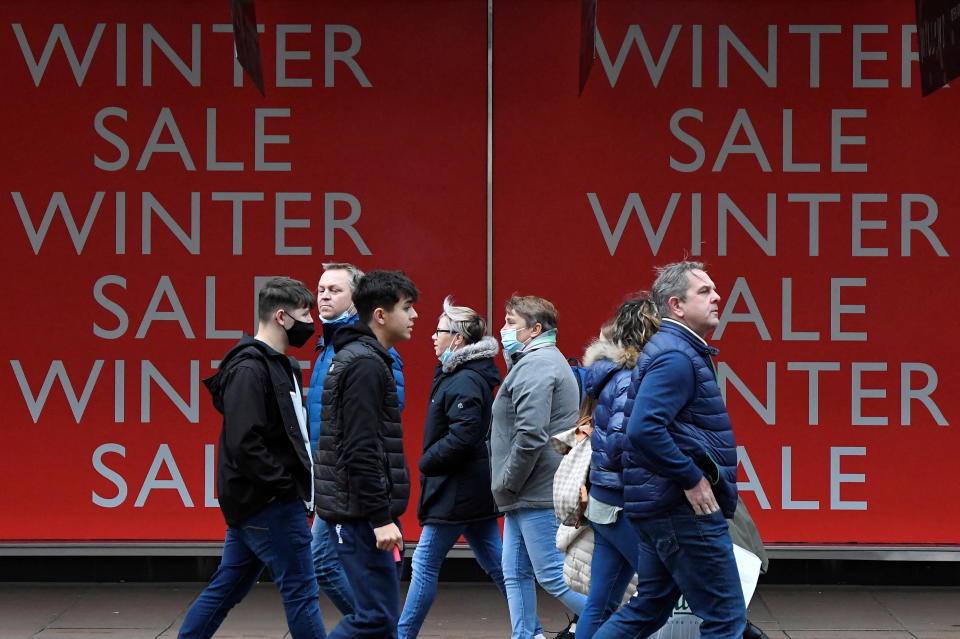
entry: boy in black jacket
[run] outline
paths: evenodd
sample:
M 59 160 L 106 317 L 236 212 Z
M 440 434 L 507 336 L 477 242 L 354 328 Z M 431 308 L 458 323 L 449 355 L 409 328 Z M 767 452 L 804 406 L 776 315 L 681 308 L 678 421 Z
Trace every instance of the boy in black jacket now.
M 310 311 L 316 300 L 301 282 L 288 278 L 272 278 L 260 289 L 258 305 L 259 326 L 255 337 L 244 336 L 224 357 L 216 375 L 204 381 L 212 395 L 215 407 L 224 415 L 218 450 L 217 482 L 220 507 L 228 526 L 221 563 L 210 583 L 193 604 L 180 629 L 179 639 L 209 638 L 214 634 L 231 608 L 247 594 L 267 564 L 280 590 L 292 639 L 322 639 L 326 636 L 320 613 L 317 588 L 310 551 L 311 538 L 306 512 L 313 509 L 312 462 L 301 395 L 301 376 L 298 361 L 285 355 L 288 346 L 302 347 L 314 331 Z
M 321 417 L 324 428 L 318 441 L 316 498 L 318 514 L 326 523 L 356 597 L 356 612 L 346 616 L 331 633 L 331 638 L 395 638 L 399 613 L 399 575 L 396 567 L 404 544 L 397 520 L 407 507 L 410 480 L 403 449 L 399 404 L 388 349 L 409 338 L 417 314 L 413 307 L 419 295 L 413 283 L 400 272 L 372 271 L 361 279 L 352 297 L 359 316 L 358 322 L 341 328 L 334 337 L 336 353 L 324 382 Z

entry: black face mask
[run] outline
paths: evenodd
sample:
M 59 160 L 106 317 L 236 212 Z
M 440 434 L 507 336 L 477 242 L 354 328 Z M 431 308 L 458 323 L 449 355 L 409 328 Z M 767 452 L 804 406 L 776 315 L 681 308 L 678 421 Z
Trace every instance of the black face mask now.
M 296 348 L 302 347 L 315 332 L 315 326 L 313 322 L 303 322 L 298 320 L 288 313 L 286 314 L 294 320 L 293 326 L 289 328 L 284 328 L 287 336 L 289 345 Z

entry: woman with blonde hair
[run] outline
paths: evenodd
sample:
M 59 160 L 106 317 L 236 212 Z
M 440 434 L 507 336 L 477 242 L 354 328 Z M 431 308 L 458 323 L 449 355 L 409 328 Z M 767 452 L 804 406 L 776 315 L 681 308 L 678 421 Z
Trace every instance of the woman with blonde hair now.
M 413 555 L 411 581 L 398 627 L 398 639 L 412 639 L 417 636 L 435 596 L 440 567 L 448 552 L 461 535 L 465 537 L 479 563 L 506 597 L 501 565 L 502 543 L 497 519 L 500 515 L 495 505 L 490 486 L 490 468 L 486 441 L 490 425 L 493 391 L 502 380 L 493 359 L 500 351 L 496 340 L 486 335 L 486 322 L 470 307 L 453 305 L 449 296 L 445 299 L 433 338 L 434 351 L 439 361 L 431 387 L 420 462 L 421 490 L 418 512 L 422 533 Z

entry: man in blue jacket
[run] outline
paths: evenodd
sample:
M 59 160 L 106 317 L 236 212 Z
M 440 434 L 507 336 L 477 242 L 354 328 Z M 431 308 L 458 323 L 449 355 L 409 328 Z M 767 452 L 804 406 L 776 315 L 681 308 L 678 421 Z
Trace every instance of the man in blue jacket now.
M 336 351 L 333 338 L 342 327 L 356 323 L 358 318 L 353 302 L 353 294 L 364 273 L 351 263 L 325 263 L 317 288 L 317 300 L 318 312 L 322 325 L 322 334 L 319 338 L 316 347 L 317 358 L 313 367 L 306 401 L 307 407 L 311 450 L 316 451 L 321 430 L 321 403 L 324 381 Z M 318 586 L 345 617 L 354 612 L 354 596 L 335 548 L 330 542 L 326 527 L 318 516 L 313 522 L 311 548 Z M 390 349 L 393 360 L 392 370 L 402 411 L 404 399 L 403 363 L 395 349 Z
M 629 418 L 623 456 L 624 509 L 640 538 L 639 579 L 637 595 L 607 621 L 593 637 L 600 639 L 619 637 L 644 638 L 654 633 L 665 623 L 682 593 L 694 614 L 704 619 L 700 631 L 701 639 L 740 639 L 745 629 L 746 611 L 726 519 L 733 517 L 737 501 L 736 475 L 737 459 L 733 431 L 716 378 L 712 356 L 719 352 L 703 339 L 717 327 L 720 296 L 701 263 L 685 261 L 661 267 L 651 293 L 663 320 L 660 329 L 644 348 L 633 375 L 626 411 Z

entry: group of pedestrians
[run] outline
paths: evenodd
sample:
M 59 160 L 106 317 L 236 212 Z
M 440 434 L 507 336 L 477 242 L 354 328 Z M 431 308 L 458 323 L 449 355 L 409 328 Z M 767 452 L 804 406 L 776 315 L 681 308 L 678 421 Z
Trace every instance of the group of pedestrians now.
M 218 451 L 217 488 L 227 527 L 222 563 L 183 621 L 180 638 L 210 637 L 268 566 L 281 595 L 293 639 L 326 637 L 317 596 L 322 589 L 344 616 L 328 636 L 415 639 L 434 599 L 442 560 L 461 535 L 506 600 L 514 639 L 544 639 L 537 615 L 537 583 L 580 618 L 562 637 L 648 637 L 665 623 L 681 593 L 702 621 L 701 637 L 738 639 L 750 635 L 727 523 L 737 511 L 736 448 L 705 336 L 717 326 L 719 294 L 700 263 L 685 261 L 660 268 L 650 296 L 624 302 L 585 355 L 582 384 L 557 345 L 558 311 L 549 301 L 531 295 L 507 299 L 499 344 L 478 312 L 445 299 L 432 337 L 437 363 L 430 389 L 419 468 L 420 496 L 417 511 L 422 531 L 412 558 L 412 577 L 402 611 L 399 586 L 403 540 L 399 518 L 408 505 L 411 484 L 400 421 L 404 403 L 403 364 L 394 347 L 411 337 L 419 291 L 403 273 L 391 271 L 362 272 L 351 264 L 325 264 L 315 297 L 299 280 L 273 277 L 259 292 L 257 335 L 245 337 L 225 355 L 215 376 L 204 380 L 223 419 Z M 596 534 L 588 594 L 572 589 L 564 576 L 564 555 L 557 547 L 558 520 L 554 508 L 554 478 L 562 456 L 548 441 L 584 416 L 593 420 L 593 456 L 585 489 L 584 519 Z M 305 346 L 315 331 L 310 312 L 316 307 L 323 327 L 306 398 L 297 361 L 287 350 Z M 620 606 L 630 580 L 637 579 L 636 595 Z M 496 360 L 502 353 L 507 371 L 503 379 Z

